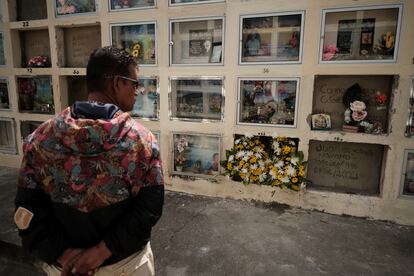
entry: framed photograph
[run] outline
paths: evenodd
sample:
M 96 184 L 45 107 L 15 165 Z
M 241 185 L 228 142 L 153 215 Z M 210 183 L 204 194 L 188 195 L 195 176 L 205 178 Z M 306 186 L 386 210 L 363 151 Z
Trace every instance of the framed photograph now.
M 140 9 L 155 8 L 156 6 L 156 0 L 109 0 L 109 3 L 110 11 L 118 11 L 129 10 Z
M 0 110 L 9 110 L 11 109 L 10 105 L 10 101 L 8 83 L 8 79 L 5 77 L 0 77 Z
M 302 47 L 304 20 L 304 11 L 297 11 L 299 12 L 277 13 L 257 15 L 244 15 L 240 17 L 240 37 L 239 64 L 266 64 L 289 63 L 301 63 Z
M 23 140 L 29 135 L 37 129 L 42 123 L 43 122 L 35 121 L 20 121 L 20 123 L 21 139 Z
M 5 48 L 4 37 L 4 33 L 2 32 L 0 32 L 0 67 L 5 67 L 6 65 Z
M 36 113 L 47 114 L 54 114 L 54 103 L 53 98 L 51 76 L 35 76 L 33 77 L 23 76 L 16 77 L 18 99 L 19 103 L 19 111 L 22 112 Z
M 292 127 L 296 127 L 297 119 L 298 92 L 299 88 L 299 78 L 293 78 L 279 79 L 277 78 L 239 78 L 238 111 L 238 115 L 237 120 L 238 124 L 258 124 L 266 126 Z
M 200 4 L 217 3 L 222 3 L 226 1 L 224 0 L 169 0 L 169 5 L 172 6 L 188 5 L 193 4 Z
M 16 126 L 15 122 L 13 118 L 0 118 L 0 153 L 13 154 L 17 154 L 16 137 Z
M 321 63 L 330 63 L 339 62 L 343 63 L 364 62 L 396 62 L 400 35 L 402 11 L 402 4 L 345 8 L 324 9 L 322 12 L 322 23 L 319 59 Z
M 157 77 L 139 77 L 140 84 L 138 90 L 139 92 L 137 97 L 132 111 L 130 112 L 132 117 L 138 117 L 143 119 L 154 120 L 159 120 L 159 83 Z
M 156 22 L 148 22 L 144 23 L 113 24 L 110 25 L 110 30 L 111 44 L 119 48 L 123 49 L 132 55 L 136 57 L 140 66 L 156 65 L 157 61 L 156 52 L 157 54 L 156 29 Z
M 215 43 L 217 44 L 213 44 L 210 59 L 210 63 L 219 63 L 221 62 L 222 52 L 222 47 L 221 43 Z
M 330 130 L 332 126 L 331 125 L 331 119 L 329 114 L 313 114 L 311 117 L 311 129 L 314 130 Z
M 224 17 L 217 17 L 213 18 L 179 19 L 170 20 L 170 65 L 212 65 L 223 64 L 223 59 L 222 55 L 224 47 Z M 215 52 L 213 54 L 213 47 Z M 219 49 L 221 50 L 219 55 Z
M 220 171 L 220 165 L 221 139 L 219 135 L 201 134 L 179 133 L 173 133 L 172 138 L 173 151 L 172 162 L 172 173 L 178 175 L 192 175 L 206 177 L 218 175 Z
M 86 15 L 84 14 L 96 13 L 97 10 L 95 0 L 81 0 L 83 1 L 75 0 L 55 0 L 55 7 L 56 15 L 57 17 L 70 15 L 81 14 Z
M 224 77 L 170 77 L 169 91 L 170 107 L 170 119 L 177 120 L 206 122 L 223 121 L 224 106 Z
M 412 77 L 411 80 L 411 87 L 409 103 L 408 114 L 406 125 L 406 129 L 405 134 L 406 137 L 412 137 L 414 133 L 414 77 Z
M 401 179 L 401 195 L 410 196 L 414 199 L 414 149 L 406 149 L 404 153 L 404 157 L 402 174 Z

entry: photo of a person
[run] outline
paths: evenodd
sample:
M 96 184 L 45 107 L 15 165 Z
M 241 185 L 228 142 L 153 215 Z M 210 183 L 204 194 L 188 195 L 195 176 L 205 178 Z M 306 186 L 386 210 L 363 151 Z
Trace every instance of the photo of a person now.
M 247 36 L 247 40 L 245 44 L 244 45 L 245 52 L 245 56 L 256 56 L 260 53 L 259 52 L 261 45 L 261 39 L 259 34 L 255 32 L 256 33 L 252 33 Z
M 240 86 L 240 99 L 241 99 L 239 111 L 239 122 L 242 123 L 266 124 L 279 125 L 295 125 L 295 116 L 297 89 L 297 81 L 273 80 L 242 80 Z

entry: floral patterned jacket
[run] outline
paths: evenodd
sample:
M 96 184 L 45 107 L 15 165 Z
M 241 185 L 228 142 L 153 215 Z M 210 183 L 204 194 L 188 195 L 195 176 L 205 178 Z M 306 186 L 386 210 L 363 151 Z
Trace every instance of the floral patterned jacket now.
M 53 119 L 47 121 L 26 138 L 23 147 L 24 155 L 19 177 L 15 219 L 24 247 L 45 262 L 54 263 L 67 247 L 89 248 L 103 239 L 113 255 L 104 264 L 110 264 L 118 261 L 143 248 L 150 239 L 151 228 L 161 216 L 164 196 L 163 176 L 158 144 L 154 135 L 147 129 L 132 119 L 128 113 L 121 113 L 115 105 L 78 102 L 66 109 Z M 95 110 L 106 113 L 107 119 L 89 119 Z M 80 106 L 89 111 L 83 115 Z

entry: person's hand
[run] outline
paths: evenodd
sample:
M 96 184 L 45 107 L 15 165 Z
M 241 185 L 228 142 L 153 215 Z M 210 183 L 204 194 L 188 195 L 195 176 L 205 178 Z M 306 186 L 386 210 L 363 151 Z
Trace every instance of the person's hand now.
M 79 248 L 67 248 L 63 253 L 57 260 L 57 263 L 62 267 L 62 271 L 61 275 L 68 275 L 72 266 L 72 265 L 77 259 L 84 250 Z
M 111 251 L 107 247 L 104 241 L 102 241 L 95 246 L 94 246 L 83 251 L 75 261 L 72 265 L 70 272 L 75 275 L 79 274 L 84 275 L 93 275 L 97 268 L 100 267 L 103 262 L 112 255 Z

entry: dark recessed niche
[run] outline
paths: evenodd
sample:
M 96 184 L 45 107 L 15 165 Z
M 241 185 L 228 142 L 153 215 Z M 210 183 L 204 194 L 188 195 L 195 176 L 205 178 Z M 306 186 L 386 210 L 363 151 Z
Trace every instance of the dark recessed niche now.
M 20 62 L 16 62 L 16 64 L 20 64 L 20 66 L 24 68 L 29 67 L 51 67 L 50 58 L 50 46 L 49 33 L 47 29 L 45 30 L 37 30 L 23 31 L 19 31 L 20 44 L 21 50 Z M 41 56 L 47 59 L 41 64 L 29 64 L 31 59 Z
M 10 21 L 25 21 L 36 20 L 47 19 L 47 4 L 46 0 L 13 0 L 9 1 L 9 7 Z
M 61 67 L 67 67 L 71 68 L 78 67 L 86 67 L 89 57 L 93 50 L 101 47 L 101 29 L 99 25 L 94 26 L 67 28 L 57 28 L 56 31 L 58 55 L 58 65 Z
M 23 141 L 29 134 L 31 134 L 35 129 L 42 124 L 42 122 L 34 121 L 21 121 L 20 123 L 21 137 Z
M 390 110 L 393 99 L 393 91 L 398 84 L 398 76 L 392 75 L 315 75 L 313 99 L 312 114 L 330 114 L 331 124 L 332 131 L 344 131 L 374 134 L 388 134 L 389 130 Z M 351 109 L 350 104 L 345 102 L 354 102 L 357 101 L 363 102 L 359 118 Z M 346 94 L 349 100 L 344 100 Z M 351 118 L 348 122 L 346 117 Z
M 61 93 L 62 107 L 65 108 L 72 105 L 76 101 L 87 101 L 88 94 L 87 91 L 86 76 L 68 76 L 66 77 L 61 77 L 60 84 L 61 82 Z

